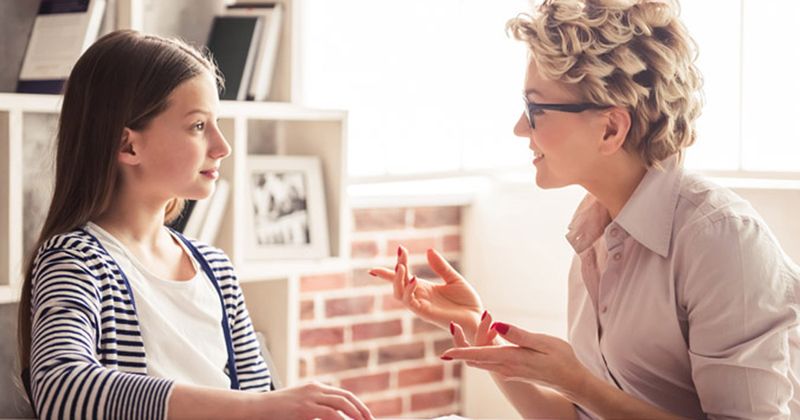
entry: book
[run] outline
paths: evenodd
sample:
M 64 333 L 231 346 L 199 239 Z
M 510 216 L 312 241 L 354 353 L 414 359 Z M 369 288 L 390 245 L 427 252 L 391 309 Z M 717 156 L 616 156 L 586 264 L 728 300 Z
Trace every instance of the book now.
M 225 88 L 219 99 L 226 100 L 246 100 L 248 87 L 255 61 L 263 16 L 234 16 L 218 15 L 214 17 L 207 45 L 225 79 Z
M 16 91 L 22 93 L 39 93 L 60 94 L 73 66 L 82 53 L 96 40 L 105 8 L 105 0 L 42 0 L 29 39 L 19 76 Z
M 262 16 L 263 20 L 254 68 L 249 81 L 247 100 L 266 101 L 269 97 L 279 45 L 283 15 L 283 6 L 279 3 L 255 3 L 248 2 L 228 5 L 225 14 L 233 16 Z

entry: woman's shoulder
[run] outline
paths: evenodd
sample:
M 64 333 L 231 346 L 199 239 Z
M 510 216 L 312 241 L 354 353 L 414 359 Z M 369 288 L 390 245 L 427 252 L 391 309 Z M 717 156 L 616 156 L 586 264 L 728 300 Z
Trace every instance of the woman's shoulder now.
M 726 224 L 732 225 L 743 224 L 754 224 L 760 226 L 765 226 L 765 222 L 749 202 L 730 189 L 720 185 L 704 176 L 696 173 L 686 172 L 682 178 L 681 182 L 679 199 L 676 210 L 676 228 L 690 228 L 694 230 L 703 227 L 711 227 L 715 225 Z
M 70 231 L 54 235 L 43 242 L 37 251 L 38 256 L 40 257 L 57 252 L 64 252 L 82 258 L 92 258 L 98 256 L 98 254 L 106 254 L 96 239 L 81 226 Z

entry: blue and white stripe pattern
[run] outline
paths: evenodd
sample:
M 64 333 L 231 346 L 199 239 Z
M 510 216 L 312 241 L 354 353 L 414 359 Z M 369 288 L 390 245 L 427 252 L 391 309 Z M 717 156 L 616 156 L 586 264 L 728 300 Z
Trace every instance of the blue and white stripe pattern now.
M 41 247 L 35 260 L 32 281 L 32 314 L 31 377 L 32 397 L 39 418 L 161 419 L 166 417 L 166 406 L 173 384 L 172 380 L 147 376 L 146 357 L 132 293 L 118 265 L 93 236 L 81 229 L 52 237 Z M 232 338 L 230 344 L 239 384 L 238 389 L 250 391 L 268 391 L 271 387 L 270 373 L 261 355 L 257 339 L 230 261 L 222 251 L 190 240 L 213 272 L 224 303 L 224 310 Z

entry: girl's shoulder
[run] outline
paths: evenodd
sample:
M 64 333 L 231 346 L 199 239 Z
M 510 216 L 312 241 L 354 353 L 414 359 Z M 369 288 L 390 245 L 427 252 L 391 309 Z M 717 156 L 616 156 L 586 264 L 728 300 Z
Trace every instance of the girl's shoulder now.
M 82 227 L 79 227 L 70 231 L 55 235 L 44 241 L 37 251 L 38 257 L 42 257 L 55 252 L 64 252 L 82 258 L 96 258 L 99 254 L 107 257 L 107 253 L 102 247 L 97 239 Z

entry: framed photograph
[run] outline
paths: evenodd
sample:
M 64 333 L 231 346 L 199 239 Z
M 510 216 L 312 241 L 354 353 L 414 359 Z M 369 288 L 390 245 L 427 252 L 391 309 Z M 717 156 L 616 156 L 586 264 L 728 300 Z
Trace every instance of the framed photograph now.
M 316 157 L 269 155 L 252 155 L 248 157 L 247 176 L 249 183 L 247 190 L 247 210 L 250 221 L 248 231 L 249 242 L 247 257 L 253 260 L 301 258 L 308 259 L 329 257 L 329 245 L 325 198 L 320 160 Z

